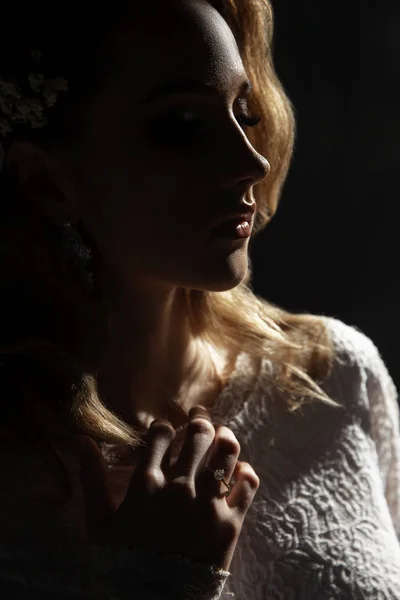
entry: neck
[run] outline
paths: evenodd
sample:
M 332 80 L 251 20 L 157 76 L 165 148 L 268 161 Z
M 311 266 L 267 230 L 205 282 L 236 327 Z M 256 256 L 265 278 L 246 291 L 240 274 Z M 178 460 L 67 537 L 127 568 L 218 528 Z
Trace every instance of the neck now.
M 100 396 L 107 406 L 127 423 L 134 425 L 139 422 L 147 427 L 154 418 L 162 417 L 169 418 L 179 425 L 188 409 L 206 396 L 199 396 L 201 386 L 206 382 L 209 394 L 216 387 L 215 366 L 205 348 L 191 333 L 187 316 L 187 300 L 184 288 L 175 288 L 169 291 L 157 289 L 152 292 L 136 290 L 131 294 L 114 295 L 110 304 L 109 339 L 100 360 L 98 372 L 98 384 Z

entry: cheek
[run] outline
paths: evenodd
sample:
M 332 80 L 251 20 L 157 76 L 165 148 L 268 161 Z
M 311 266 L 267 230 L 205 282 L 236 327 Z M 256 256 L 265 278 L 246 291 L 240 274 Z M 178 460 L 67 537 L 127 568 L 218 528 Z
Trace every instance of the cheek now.
M 187 241 L 199 233 L 210 220 L 210 215 L 205 203 L 206 193 L 201 187 L 179 177 L 179 175 L 171 176 L 171 172 L 156 170 L 150 174 L 132 171 L 129 179 L 125 177 L 125 185 L 118 184 L 114 191 L 114 201 L 110 207 L 110 218 L 115 224 L 117 229 L 125 230 L 135 228 L 145 229 L 149 236 L 167 240 L 173 245 L 174 241 Z
M 90 183 L 93 209 L 101 221 L 102 239 L 106 238 L 108 250 L 111 246 L 123 248 L 147 249 L 156 252 L 158 248 L 184 249 L 196 244 L 208 231 L 215 209 L 210 202 L 210 191 L 216 188 L 207 178 L 208 169 L 204 158 L 175 150 L 163 148 L 142 139 L 135 137 L 135 148 L 130 147 L 131 141 L 125 139 L 106 153 L 103 148 L 98 150 L 97 155 L 90 172 Z
M 189 240 L 197 237 L 212 220 L 217 208 L 212 206 L 210 190 L 216 189 L 207 179 L 207 169 L 199 163 L 194 164 L 188 158 L 185 162 L 167 154 L 153 161 L 148 162 L 154 166 L 149 174 L 142 171 L 133 186 L 133 195 L 143 200 L 143 211 L 153 226 L 162 236 L 174 234 L 177 240 Z
M 143 265 L 150 262 L 162 262 L 181 261 L 183 257 L 199 251 L 202 237 L 199 233 L 199 222 L 187 209 L 186 203 L 182 202 L 183 210 L 178 209 L 182 200 L 175 197 L 173 202 L 165 202 L 163 191 L 153 187 L 145 189 L 133 187 L 130 195 L 126 189 L 117 193 L 111 207 L 108 205 L 102 216 L 103 239 L 106 240 L 105 249 L 109 256 L 113 255 L 115 260 L 129 262 L 133 265 L 138 261 Z M 141 201 L 136 200 L 140 197 Z

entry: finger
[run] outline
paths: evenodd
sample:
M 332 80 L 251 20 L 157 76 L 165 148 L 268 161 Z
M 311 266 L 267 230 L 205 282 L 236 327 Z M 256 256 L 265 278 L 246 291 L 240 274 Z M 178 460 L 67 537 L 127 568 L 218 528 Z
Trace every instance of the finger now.
M 249 463 L 240 461 L 237 464 L 233 474 L 233 477 L 235 481 L 230 494 L 226 501 L 231 508 L 236 508 L 242 515 L 244 517 L 252 503 L 256 493 L 259 487 L 260 481 L 254 470 Z
M 174 468 L 175 472 L 181 475 L 194 478 L 198 469 L 200 464 L 204 462 L 208 451 L 213 442 L 215 435 L 215 431 L 209 414 L 206 409 L 200 406 L 196 406 L 189 411 L 189 420 L 184 444 L 182 448 L 178 459 Z
M 229 491 L 224 482 L 228 485 L 234 471 L 240 451 L 240 445 L 234 433 L 227 426 L 217 426 L 213 445 L 210 451 L 205 469 L 198 476 L 196 488 L 200 494 L 204 493 L 210 495 L 220 495 L 224 496 Z
M 155 470 L 162 470 L 162 464 L 175 436 L 175 431 L 171 424 L 167 420 L 159 419 L 152 422 L 145 437 L 143 446 L 140 448 L 138 461 L 135 469 L 137 473 L 147 472 Z

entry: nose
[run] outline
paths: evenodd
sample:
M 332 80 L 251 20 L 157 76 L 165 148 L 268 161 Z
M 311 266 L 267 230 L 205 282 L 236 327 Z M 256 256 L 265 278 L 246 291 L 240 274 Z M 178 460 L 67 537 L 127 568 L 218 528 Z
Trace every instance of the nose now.
M 239 126 L 239 132 L 237 129 L 234 134 L 227 142 L 225 149 L 224 156 L 226 179 L 225 186 L 231 188 L 235 186 L 241 187 L 244 186 L 249 188 L 255 185 L 267 177 L 271 169 L 270 164 L 267 159 L 258 152 L 256 150 L 250 142 L 243 130 Z M 221 168 L 221 161 L 219 160 L 219 165 Z

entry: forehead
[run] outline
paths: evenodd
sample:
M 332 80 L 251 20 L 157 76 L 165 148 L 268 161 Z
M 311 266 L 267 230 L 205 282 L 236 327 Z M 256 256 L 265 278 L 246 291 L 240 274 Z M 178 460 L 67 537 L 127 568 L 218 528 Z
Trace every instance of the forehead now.
M 111 43 L 114 67 L 114 72 L 128 84 L 136 87 L 138 95 L 146 96 L 150 89 L 172 79 L 196 79 L 216 88 L 222 94 L 229 89 L 232 81 L 245 79 L 246 75 L 235 38 L 223 17 L 205 0 L 159 0 L 138 10 L 129 11 L 124 20 L 113 33 Z

